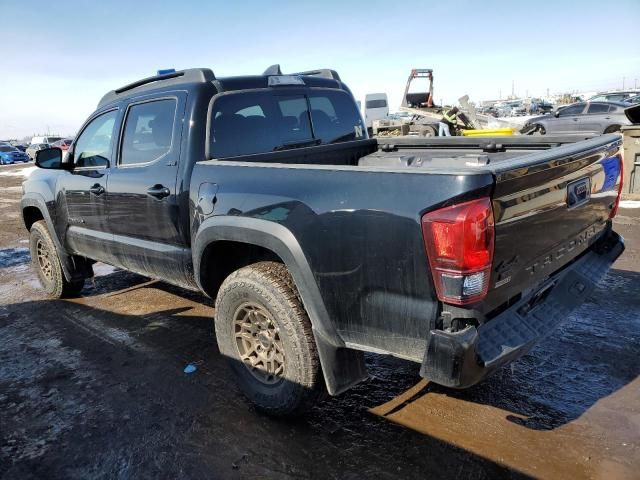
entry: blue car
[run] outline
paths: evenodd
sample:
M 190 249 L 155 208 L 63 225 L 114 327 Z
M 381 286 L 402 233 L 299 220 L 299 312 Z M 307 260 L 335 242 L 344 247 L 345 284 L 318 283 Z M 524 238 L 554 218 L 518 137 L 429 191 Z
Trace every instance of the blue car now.
M 0 145 L 0 165 L 12 164 L 18 162 L 23 162 L 25 163 L 30 161 L 30 157 L 26 153 L 21 151 L 15 147 L 8 145 Z

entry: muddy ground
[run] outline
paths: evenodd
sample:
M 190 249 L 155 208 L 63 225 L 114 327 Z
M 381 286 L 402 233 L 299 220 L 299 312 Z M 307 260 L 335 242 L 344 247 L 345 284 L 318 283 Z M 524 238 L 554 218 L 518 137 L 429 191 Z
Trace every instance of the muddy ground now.
M 56 478 L 378 478 L 638 478 L 640 458 L 640 209 L 621 209 L 616 228 L 627 238 L 627 250 L 590 300 L 530 354 L 471 390 L 451 392 L 418 377 L 418 365 L 389 357 L 368 355 L 371 380 L 317 407 L 307 417 L 295 421 L 275 420 L 258 413 L 243 400 L 218 352 L 212 327 L 213 308 L 209 299 L 100 264 L 94 284 L 87 282 L 80 299 L 53 302 L 43 297 L 29 263 L 26 235 L 18 212 L 23 166 L 0 167 L 0 478 Z M 182 371 L 189 362 L 197 365 L 196 373 L 186 374 Z

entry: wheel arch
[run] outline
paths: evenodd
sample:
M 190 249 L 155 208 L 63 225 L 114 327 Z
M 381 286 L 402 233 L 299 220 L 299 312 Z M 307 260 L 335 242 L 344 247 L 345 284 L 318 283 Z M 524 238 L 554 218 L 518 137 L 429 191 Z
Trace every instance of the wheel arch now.
M 66 280 L 70 282 L 82 278 L 92 277 L 93 273 L 90 264 L 80 257 L 76 257 L 69 255 L 62 245 L 55 229 L 44 199 L 39 193 L 31 192 L 23 197 L 21 201 L 21 211 L 25 227 L 29 232 L 34 223 L 41 220 L 45 221 L 47 228 L 52 239 L 61 262 L 63 273 Z
M 215 291 L 226 277 L 223 273 L 211 275 L 220 264 L 225 274 L 230 267 L 238 264 L 238 268 L 257 261 L 268 259 L 281 262 L 285 265 L 292 276 L 312 325 L 315 340 L 327 388 L 330 394 L 336 395 L 367 378 L 363 352 L 346 348 L 343 341 L 330 318 L 311 268 L 299 243 L 291 231 L 284 226 L 274 222 L 256 218 L 216 216 L 205 220 L 200 226 L 194 237 L 192 250 L 195 280 L 202 291 L 209 294 Z M 238 261 L 231 257 L 235 253 L 244 256 Z M 206 281 L 214 281 L 213 285 L 207 285 Z

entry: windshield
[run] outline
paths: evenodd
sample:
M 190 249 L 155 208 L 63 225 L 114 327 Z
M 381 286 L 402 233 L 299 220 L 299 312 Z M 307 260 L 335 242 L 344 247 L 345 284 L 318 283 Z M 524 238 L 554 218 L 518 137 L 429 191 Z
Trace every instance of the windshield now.
M 281 150 L 362 139 L 366 138 L 366 132 L 356 105 L 351 95 L 341 90 L 315 89 L 301 90 L 292 94 L 283 94 L 273 90 L 231 93 L 214 99 L 210 122 L 210 150 L 213 158 L 221 158 L 272 152 Z
M 6 152 L 17 151 L 18 149 L 14 148 L 16 147 L 6 146 L 0 146 L 0 151 L 2 152 Z

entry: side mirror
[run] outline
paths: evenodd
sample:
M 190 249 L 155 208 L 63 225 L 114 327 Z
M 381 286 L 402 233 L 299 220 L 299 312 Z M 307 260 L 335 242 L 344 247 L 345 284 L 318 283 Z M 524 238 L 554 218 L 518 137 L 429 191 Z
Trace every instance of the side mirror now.
M 40 168 L 47 169 L 62 169 L 62 150 L 57 147 L 51 147 L 53 148 L 48 148 L 37 151 L 36 154 L 35 164 Z

